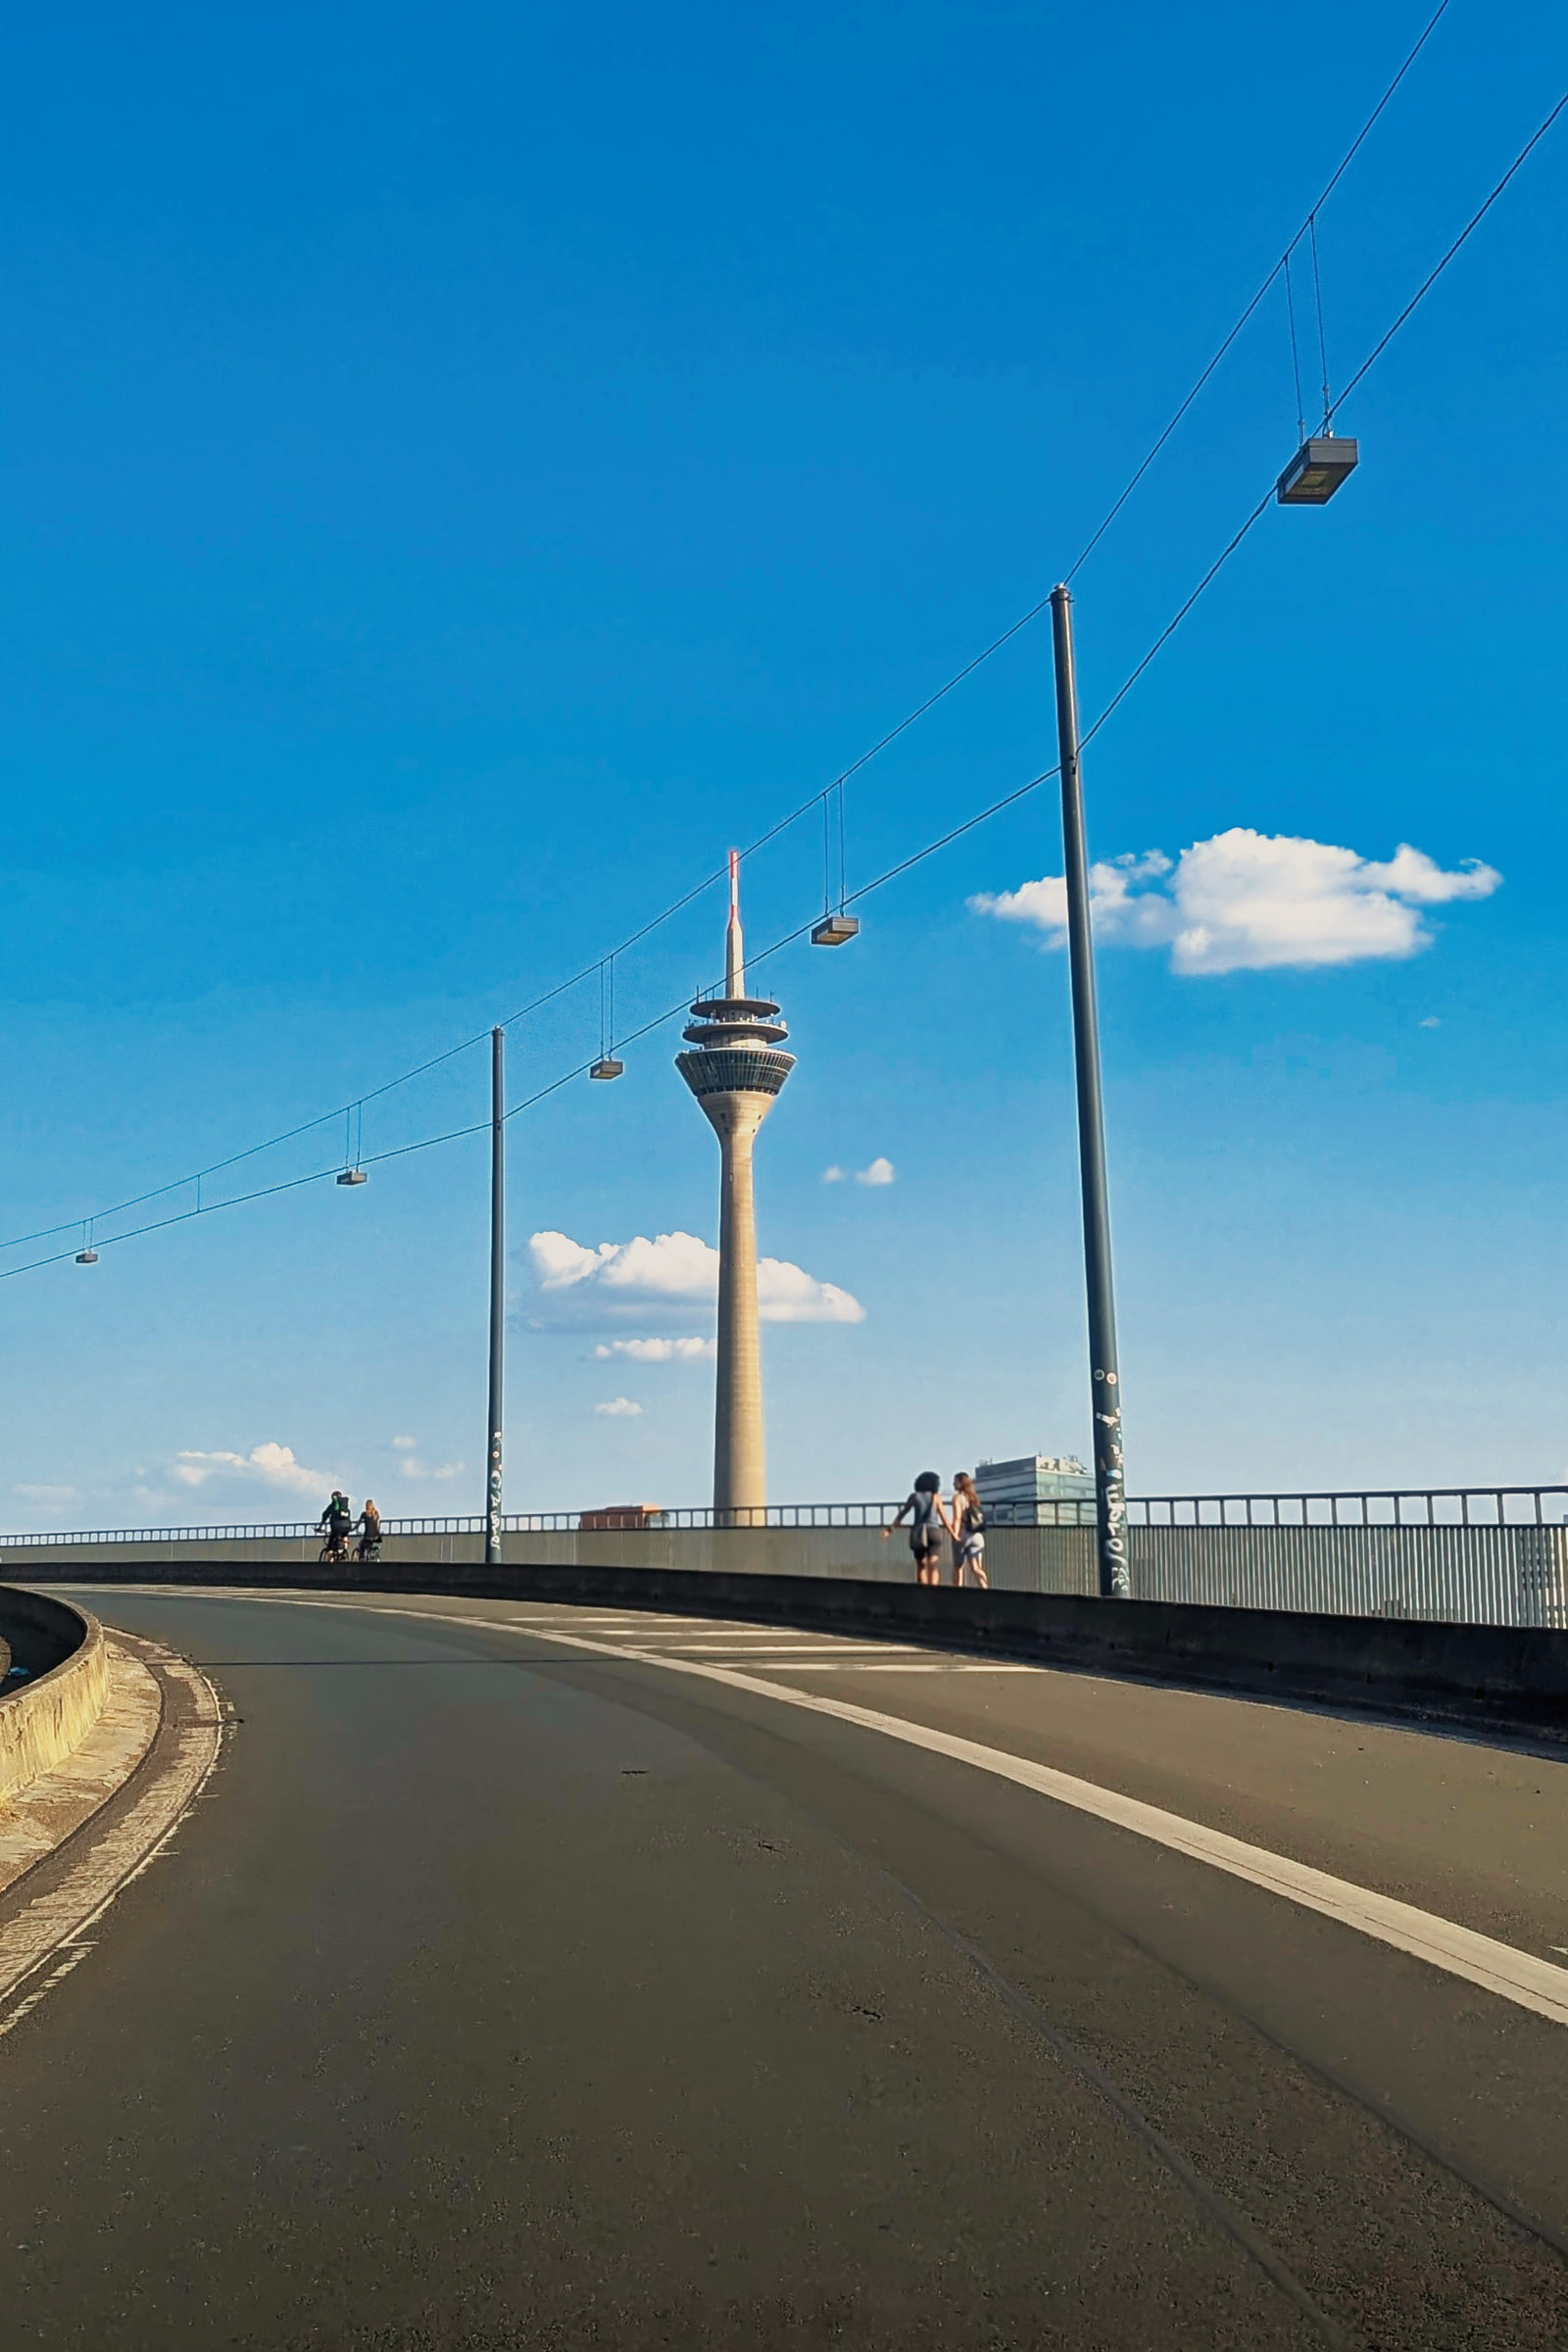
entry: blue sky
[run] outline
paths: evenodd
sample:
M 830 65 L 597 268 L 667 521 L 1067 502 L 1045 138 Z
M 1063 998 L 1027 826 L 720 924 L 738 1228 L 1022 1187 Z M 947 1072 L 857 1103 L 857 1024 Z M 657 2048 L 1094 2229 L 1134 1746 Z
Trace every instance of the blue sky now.
M 294 7 L 62 7 L 9 29 L 0 148 L 8 284 L 0 470 L 4 1235 L 85 1215 L 365 1094 L 588 964 L 856 758 L 1059 577 L 1300 219 L 1423 21 L 1384 0 L 1300 23 L 1245 6 L 800 6 L 777 18 L 714 8 Z M 1559 124 L 1341 416 L 1364 459 L 1332 508 L 1268 514 L 1086 756 L 1092 850 L 1103 861 L 1162 853 L 1102 930 L 1101 981 L 1130 1482 L 1133 1492 L 1559 1478 L 1568 1470 L 1568 1377 L 1561 1345 L 1568 1019 L 1562 995 L 1568 137 Z M 974 907 L 1060 872 L 1058 809 L 1045 789 L 863 903 L 859 942 L 766 964 L 801 1060 L 759 1147 L 760 1249 L 788 1264 L 765 1340 L 774 1498 L 895 1494 L 917 1466 L 1088 1444 L 1065 963 L 1048 928 Z M 485 1153 L 477 1138 L 195 1222 L 0 1284 L 9 1344 L 0 1524 L 315 1515 L 318 1472 L 411 1511 L 477 1507 L 484 1384 Z M 693 1247 L 612 1261 L 633 1280 L 539 1288 L 534 1233 L 588 1249 L 716 1233 L 716 1156 L 661 1030 L 631 1048 L 618 1085 L 572 1084 L 511 1123 L 510 1504 L 703 1500 L 710 1479 L 711 1364 L 615 1348 L 710 1331 Z M 1356 367 L 1568 79 L 1560 12 L 1454 4 L 1319 223 L 1331 379 Z M 1278 287 L 1075 584 L 1084 707 L 1105 702 L 1291 453 L 1297 405 Z M 845 813 L 852 889 L 1053 761 L 1048 631 L 1038 621 L 851 783 Z M 618 1025 L 634 1027 L 717 971 L 722 907 L 711 892 L 622 960 Z M 367 1153 L 484 1116 L 482 1048 L 366 1108 Z M 821 831 L 808 820 L 747 862 L 748 934 L 765 944 L 821 903 Z M 508 1033 L 514 1100 L 597 1050 L 593 983 Z M 326 1128 L 209 1182 L 206 1200 L 326 1165 L 340 1140 Z M 1347 853 L 1276 852 L 1262 898 L 1250 834 Z

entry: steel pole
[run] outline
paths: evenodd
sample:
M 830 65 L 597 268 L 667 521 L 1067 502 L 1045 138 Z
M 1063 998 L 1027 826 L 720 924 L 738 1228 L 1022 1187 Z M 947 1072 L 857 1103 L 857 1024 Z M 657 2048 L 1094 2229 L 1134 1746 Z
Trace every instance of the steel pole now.
M 504 1035 L 499 1025 L 492 1030 L 492 1117 L 489 1323 L 486 1514 L 484 1559 L 488 1566 L 502 1561 L 503 1406 L 505 1311 L 505 1136 Z
M 1100 1593 L 1106 1597 L 1130 1598 L 1119 1372 L 1117 1353 L 1087 852 L 1082 790 L 1070 592 L 1060 584 L 1051 594 L 1060 776 L 1089 1334 Z

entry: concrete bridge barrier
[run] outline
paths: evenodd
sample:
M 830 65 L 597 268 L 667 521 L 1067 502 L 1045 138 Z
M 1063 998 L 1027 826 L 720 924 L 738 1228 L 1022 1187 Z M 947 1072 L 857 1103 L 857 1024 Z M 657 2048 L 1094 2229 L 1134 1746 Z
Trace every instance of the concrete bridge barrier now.
M 1568 1526 L 1542 1524 L 1182 1524 L 1132 1525 L 1127 1532 L 1132 1597 L 1147 1601 L 1548 1630 L 1568 1630 Z M 904 1529 L 885 1536 L 877 1525 L 540 1527 L 513 1524 L 504 1533 L 505 1557 L 538 1566 L 907 1583 L 913 1574 Z M 219 1529 L 0 1539 L 0 1557 L 28 1580 L 65 1571 L 179 1570 L 180 1562 L 317 1566 L 320 1535 L 274 1527 L 230 1534 Z M 1094 1530 L 1088 1526 L 998 1526 L 987 1532 L 989 1583 L 1000 1592 L 1093 1595 L 1097 1589 Z M 421 1560 L 453 1567 L 479 1563 L 484 1555 L 481 1521 L 390 1528 L 381 1546 L 385 1565 Z
M 296 1557 L 233 1556 L 238 1546 L 184 1547 L 175 1561 L 76 1560 L 74 1574 L 99 1582 L 237 1586 L 255 1590 L 430 1594 L 642 1608 L 918 1642 L 1087 1671 L 1289 1699 L 1344 1705 L 1568 1742 L 1568 1631 L 1539 1625 L 1457 1623 L 1429 1618 L 1154 1599 L 1103 1600 L 1080 1588 L 962 1590 L 912 1584 L 907 1555 L 869 1530 L 876 1575 L 773 1573 L 759 1565 L 752 1539 L 699 1531 L 699 1541 L 738 1545 L 727 1566 L 663 1565 L 648 1560 L 649 1535 L 597 1532 L 513 1540 L 513 1560 L 487 1569 L 479 1559 L 383 1557 L 375 1568 L 359 1573 Z M 1064 1578 L 1093 1572 L 1069 1543 L 1055 1555 L 1027 1551 L 1022 1568 Z M 822 1531 L 801 1532 L 859 1540 L 862 1531 Z M 1016 1531 L 1034 1546 L 1041 1531 Z
M 0 1586 L 0 1637 L 15 1659 L 29 1666 L 30 1676 L 0 1698 L 0 1803 L 74 1754 L 97 1724 L 109 1693 L 109 1663 L 102 1629 L 95 1617 L 53 1596 Z

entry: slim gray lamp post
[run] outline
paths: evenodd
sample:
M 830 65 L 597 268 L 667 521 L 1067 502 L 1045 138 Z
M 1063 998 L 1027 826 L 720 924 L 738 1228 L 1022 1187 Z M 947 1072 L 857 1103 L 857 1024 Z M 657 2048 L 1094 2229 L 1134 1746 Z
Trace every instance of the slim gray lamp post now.
M 500 1026 L 492 1029 L 491 1205 L 489 1301 L 489 1346 L 484 1564 L 497 1565 L 502 1559 L 505 1206 L 504 1066 L 504 1034 Z
M 1059 584 L 1051 595 L 1064 846 L 1065 879 L 1089 1328 L 1099 1582 L 1101 1596 L 1130 1598 L 1120 1396 L 1086 841 L 1082 789 L 1070 592 Z

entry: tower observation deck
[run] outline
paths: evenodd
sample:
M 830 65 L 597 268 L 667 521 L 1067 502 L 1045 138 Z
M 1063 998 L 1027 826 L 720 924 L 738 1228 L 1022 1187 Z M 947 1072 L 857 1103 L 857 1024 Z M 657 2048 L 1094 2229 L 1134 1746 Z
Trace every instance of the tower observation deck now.
M 724 993 L 693 1002 L 690 1022 L 683 1034 L 689 1050 L 676 1056 L 676 1066 L 718 1136 L 721 1155 L 720 1257 L 715 1393 L 714 1507 L 724 1524 L 745 1525 L 765 1509 L 765 1460 L 757 1279 L 753 1146 L 758 1131 L 796 1062 L 781 1047 L 788 1033 L 776 1003 L 748 995 L 738 899 L 738 858 L 731 851 Z

